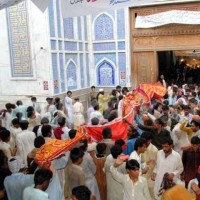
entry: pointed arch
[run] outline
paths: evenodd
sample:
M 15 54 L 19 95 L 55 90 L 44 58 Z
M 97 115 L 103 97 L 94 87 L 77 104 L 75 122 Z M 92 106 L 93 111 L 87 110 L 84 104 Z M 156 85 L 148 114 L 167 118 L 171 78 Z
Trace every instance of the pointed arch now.
M 97 70 L 97 85 L 100 86 L 114 86 L 115 84 L 115 76 L 116 78 L 115 71 L 115 67 L 113 63 L 109 59 L 103 58 L 97 65 L 96 72 Z
M 93 26 L 94 38 L 96 40 L 110 40 L 114 39 L 114 21 L 112 16 L 107 13 L 102 13 L 98 15 L 97 16 L 94 20 L 93 22 Z
M 66 65 L 65 74 L 66 79 L 67 83 L 67 86 L 68 90 L 72 90 L 77 89 L 77 67 L 75 63 L 71 58 L 67 63 Z

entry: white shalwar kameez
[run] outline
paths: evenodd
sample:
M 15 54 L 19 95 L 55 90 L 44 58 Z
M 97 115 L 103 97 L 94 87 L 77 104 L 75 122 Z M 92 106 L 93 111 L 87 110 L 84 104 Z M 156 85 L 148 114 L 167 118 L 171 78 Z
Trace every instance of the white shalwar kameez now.
M 86 122 L 85 121 L 83 114 L 84 110 L 83 104 L 79 102 L 76 102 L 73 106 L 73 111 L 74 127 L 75 129 Z
M 69 124 L 72 125 L 73 123 L 73 102 L 72 98 L 71 98 L 67 96 L 65 98 L 65 105 L 67 112 L 67 113 L 69 120 Z
M 183 166 L 182 162 L 181 157 L 178 153 L 173 150 L 172 150 L 171 154 L 166 157 L 165 158 L 165 154 L 163 150 L 159 150 L 161 151 L 158 151 L 157 156 L 156 165 L 153 172 L 156 173 L 155 184 L 154 189 L 154 193 L 156 200 L 160 200 L 162 196 L 158 196 L 163 177 L 165 173 L 173 173 L 174 175 L 173 182 L 177 184 L 181 184 L 180 175 L 183 171 Z

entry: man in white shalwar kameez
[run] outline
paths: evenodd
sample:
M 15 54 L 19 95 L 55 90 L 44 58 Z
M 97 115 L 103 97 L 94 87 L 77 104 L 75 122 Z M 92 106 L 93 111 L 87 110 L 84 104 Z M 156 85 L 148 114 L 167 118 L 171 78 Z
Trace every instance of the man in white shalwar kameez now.
M 164 173 L 168 173 L 168 177 L 166 177 L 170 180 L 174 180 L 172 181 L 177 184 L 181 184 L 180 175 L 183 171 L 183 164 L 180 155 L 172 149 L 173 142 L 171 138 L 166 138 L 166 140 L 163 140 L 162 143 L 162 150 L 158 151 L 157 156 L 156 165 L 154 169 L 152 179 L 155 180 L 154 193 L 156 200 L 160 200 L 161 198 L 162 197 L 158 195 L 164 175 L 166 174 Z
M 76 130 L 79 126 L 84 124 L 85 122 L 84 115 L 83 117 L 84 108 L 82 103 L 80 101 L 79 103 L 79 98 L 75 98 L 75 102 L 73 106 L 73 115 L 74 123 L 74 127 Z
M 69 125 L 71 126 L 73 123 L 73 101 L 71 97 L 72 96 L 72 92 L 70 90 L 69 92 L 68 90 L 67 95 L 65 98 L 65 102 L 63 103 L 65 103 L 65 107 L 67 111 L 67 113 L 69 120 Z
M 29 121 L 25 120 L 20 123 L 20 126 L 22 130 L 22 132 L 17 135 L 16 138 L 17 151 L 17 155 L 19 155 L 23 160 L 23 161 L 27 167 L 27 157 L 28 153 L 32 151 L 35 147 L 34 146 L 34 141 L 36 137 L 34 132 L 27 130 L 28 126 L 28 122 Z

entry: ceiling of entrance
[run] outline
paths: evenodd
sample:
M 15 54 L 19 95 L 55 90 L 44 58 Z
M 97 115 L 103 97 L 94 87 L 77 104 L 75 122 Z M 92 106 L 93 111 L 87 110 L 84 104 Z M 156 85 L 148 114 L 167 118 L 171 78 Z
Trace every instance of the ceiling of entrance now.
M 175 56 L 190 57 L 200 57 L 200 50 L 186 50 L 184 51 L 173 51 L 175 55 Z

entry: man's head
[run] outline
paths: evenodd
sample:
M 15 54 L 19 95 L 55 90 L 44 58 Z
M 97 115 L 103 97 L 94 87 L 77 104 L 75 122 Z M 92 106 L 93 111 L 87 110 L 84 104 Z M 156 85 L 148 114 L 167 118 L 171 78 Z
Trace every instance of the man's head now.
M 72 129 L 70 130 L 69 130 L 68 134 L 70 139 L 72 139 L 76 137 L 77 130 Z
M 43 117 L 41 120 L 41 124 L 44 125 L 48 125 L 49 123 L 49 119 L 47 117 Z
M 99 124 L 99 119 L 96 117 L 95 117 L 91 119 L 91 125 L 95 125 L 94 126 Z
M 18 118 L 14 118 L 12 121 L 12 125 L 16 128 L 19 128 L 20 126 L 19 119 Z
M 184 105 L 183 108 L 185 117 L 186 116 L 188 116 L 190 112 L 190 107 L 188 105 Z
M 103 138 L 106 139 L 111 139 L 112 137 L 112 133 L 111 129 L 107 127 L 108 128 L 104 128 L 102 132 Z
M 34 143 L 35 148 L 40 148 L 44 143 L 45 145 L 45 141 L 43 137 L 41 136 L 39 136 L 35 138 Z
M 96 103 L 93 105 L 94 110 L 97 111 L 99 110 L 99 105 L 100 104 Z
M 20 128 L 23 130 L 27 130 L 29 123 L 27 120 L 21 120 L 20 123 Z
M 198 120 L 199 121 L 195 120 L 192 120 L 191 124 L 191 128 L 193 132 L 197 132 L 200 128 L 200 121 Z
M 70 97 L 72 96 L 72 92 L 71 91 L 67 91 L 67 96 Z
M 72 193 L 71 200 L 90 200 L 91 198 L 91 191 L 85 186 L 78 186 L 72 189 Z
M 122 149 L 119 145 L 115 145 L 111 147 L 111 155 L 112 155 L 114 159 L 118 159 L 116 158 L 122 153 Z
M 134 126 L 129 126 L 127 136 L 130 140 L 132 138 L 137 138 L 139 135 L 140 134 L 136 131 L 138 130 L 133 127 Z
M 195 136 L 191 138 L 191 145 L 193 150 L 196 151 L 200 148 L 200 140 L 198 136 Z
M 50 170 L 46 169 L 40 169 L 36 171 L 34 176 L 34 180 L 35 188 L 39 189 L 43 191 L 45 191 L 48 187 L 53 175 L 53 174 Z
M 3 129 L 0 134 L 0 137 L 1 141 L 6 142 L 4 143 L 8 143 L 10 140 L 10 131 L 6 129 Z
M 10 103 L 7 103 L 5 106 L 8 112 L 11 112 L 13 107 L 14 106 Z
M 98 143 L 96 147 L 97 154 L 101 154 L 101 155 L 106 153 L 106 147 L 107 147 L 105 143 Z
M 91 86 L 91 90 L 94 91 L 95 91 L 95 86 Z
M 61 127 L 65 126 L 66 122 L 66 118 L 64 117 L 59 117 L 58 119 L 58 123 L 60 127 Z
M 41 129 L 42 135 L 44 137 L 51 137 L 52 135 L 52 127 L 49 125 L 43 125 Z
M 16 173 L 20 172 L 21 170 L 25 168 L 25 164 L 24 166 L 23 162 L 21 158 L 16 156 L 17 157 L 13 157 L 8 161 L 8 165 L 9 169 L 13 174 Z
M 36 102 L 37 101 L 36 97 L 31 97 L 31 101 L 34 102 Z
M 23 105 L 22 101 L 20 100 L 19 99 L 16 103 L 17 106 Z
M 169 155 L 170 154 L 172 150 L 173 142 L 171 138 L 169 137 L 164 138 L 161 142 L 162 146 L 162 149 L 166 155 Z
M 127 172 L 129 175 L 130 176 L 134 178 L 138 178 L 139 176 L 140 171 L 139 173 L 140 165 L 139 164 L 136 160 L 132 159 L 130 161 L 129 159 L 126 163 L 126 168 Z
M 138 138 L 135 142 L 134 146 L 134 150 L 140 153 L 144 153 L 146 149 L 146 140 L 143 138 Z
M 77 165 L 80 165 L 82 163 L 84 154 L 83 150 L 79 148 L 75 148 L 71 150 L 70 154 L 70 158 L 72 162 L 73 163 Z
M 128 88 L 127 87 L 123 87 L 122 90 L 122 94 L 125 95 L 129 92 Z
M 117 87 L 116 85 L 116 89 L 120 94 L 121 92 L 121 86 L 119 84 Z
M 169 106 L 167 105 L 163 105 L 162 107 L 162 111 L 164 115 L 168 115 L 169 111 Z
M 147 131 L 146 131 L 141 134 L 141 138 L 142 138 L 146 140 L 146 142 L 147 148 L 151 142 L 152 138 L 152 133 Z

